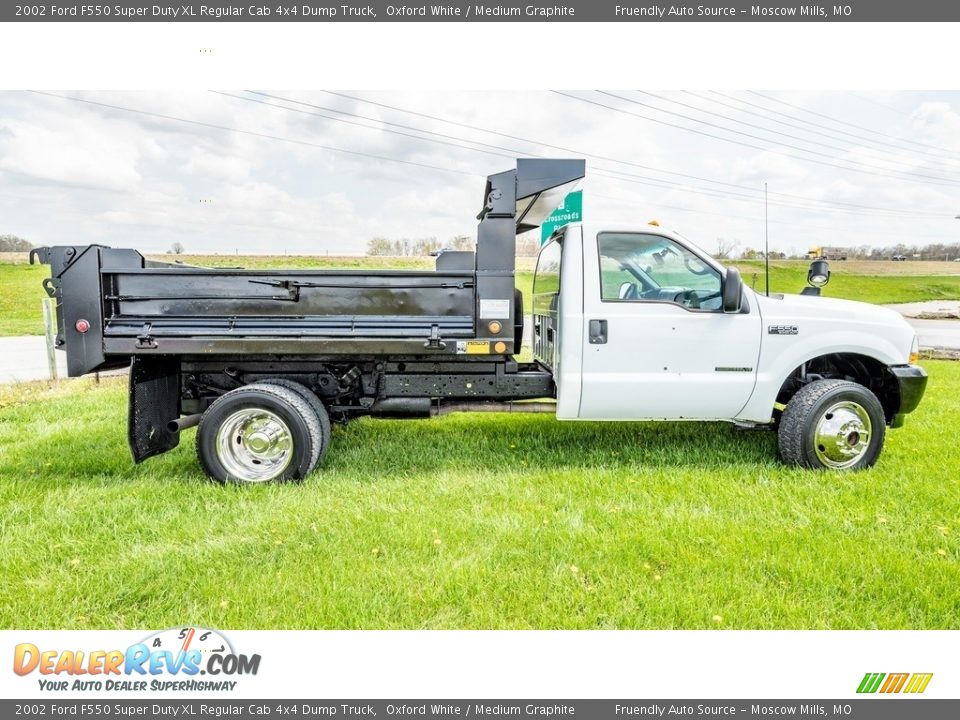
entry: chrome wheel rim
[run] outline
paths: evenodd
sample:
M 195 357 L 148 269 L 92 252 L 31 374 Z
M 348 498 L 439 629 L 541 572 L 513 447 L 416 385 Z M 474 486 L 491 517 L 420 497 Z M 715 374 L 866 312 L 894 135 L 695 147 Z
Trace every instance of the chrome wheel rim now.
M 815 428 L 814 445 L 816 456 L 824 466 L 839 469 L 851 467 L 861 460 L 868 450 L 872 433 L 872 422 L 865 408 L 854 401 L 841 401 L 830 406 L 821 415 Z
M 216 436 L 216 449 L 218 458 L 230 477 L 247 482 L 266 482 L 279 476 L 289 465 L 293 456 L 293 441 L 291 432 L 286 422 L 273 412 L 259 408 L 249 408 L 234 412 L 221 425 Z

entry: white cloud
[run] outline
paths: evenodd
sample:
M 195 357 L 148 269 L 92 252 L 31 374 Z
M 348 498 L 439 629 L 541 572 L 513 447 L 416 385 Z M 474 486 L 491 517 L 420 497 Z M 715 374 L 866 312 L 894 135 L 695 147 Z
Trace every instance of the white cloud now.
M 364 92 L 348 94 L 505 134 L 489 133 L 314 91 L 274 92 L 327 109 L 300 108 L 374 126 L 370 129 L 206 92 L 90 92 L 69 94 L 91 101 L 133 109 L 136 113 L 31 94 L 0 93 L 0 232 L 15 230 L 35 242 L 102 242 L 156 252 L 176 240 L 197 251 L 360 253 L 372 235 L 445 238 L 475 229 L 484 175 L 511 167 L 514 153 L 563 158 L 589 152 L 588 165 L 637 176 L 615 179 L 592 173 L 585 188 L 587 219 L 638 226 L 655 217 L 711 248 L 722 235 L 752 247 L 762 240 L 762 182 L 770 182 L 773 247 L 804 246 L 816 234 L 842 234 L 848 244 L 884 244 L 892 235 L 954 235 L 955 195 L 951 187 L 843 170 L 829 163 L 844 158 L 945 176 L 960 167 L 945 156 L 928 157 L 906 143 L 897 153 L 840 133 L 867 134 L 745 93 L 737 95 L 789 114 L 803 127 L 808 120 L 838 130 L 833 140 L 744 114 L 739 117 L 767 126 L 772 141 L 780 130 L 844 148 L 827 158 L 784 148 L 758 150 L 664 126 L 546 92 Z M 880 98 L 898 108 L 916 108 L 910 117 L 841 93 L 768 94 L 888 135 L 960 150 L 960 120 L 957 93 L 895 94 Z M 840 213 L 815 203 L 819 200 L 942 213 L 944 221 Z M 464 175 L 324 149 L 318 145 L 469 173 Z M 447 135 L 425 143 L 399 124 Z M 664 93 L 666 97 L 711 107 L 695 97 Z M 331 107 L 372 118 L 371 122 L 330 112 Z M 801 194 L 810 200 L 788 202 L 773 193 Z M 142 113 L 154 113 L 196 122 L 181 122 Z M 740 188 L 711 183 L 710 179 L 746 187 Z M 473 142 L 474 150 L 455 146 Z
M 914 137 L 921 137 L 926 139 L 927 144 L 942 146 L 954 151 L 960 151 L 960 116 L 949 102 L 924 102 L 911 116 L 910 128 Z
M 760 188 L 765 180 L 769 183 L 782 182 L 797 183 L 809 174 L 809 170 L 800 162 L 777 152 L 769 151 L 761 151 L 749 156 L 737 159 L 732 168 L 731 175 L 734 180 L 740 183 L 752 184 Z
M 6 171 L 45 181 L 80 187 L 120 191 L 139 185 L 141 178 L 138 166 L 144 155 L 154 156 L 158 151 L 156 144 L 148 137 L 137 136 L 121 123 L 107 122 L 102 125 L 89 123 L 84 118 L 70 117 L 53 118 L 46 114 L 28 121 L 9 119 L 0 120 L 0 168 Z
M 185 165 L 183 165 L 183 171 L 191 175 L 197 175 L 231 182 L 244 181 L 250 177 L 251 169 L 251 164 L 248 160 L 235 156 L 227 156 L 204 150 L 200 150 L 191 154 Z

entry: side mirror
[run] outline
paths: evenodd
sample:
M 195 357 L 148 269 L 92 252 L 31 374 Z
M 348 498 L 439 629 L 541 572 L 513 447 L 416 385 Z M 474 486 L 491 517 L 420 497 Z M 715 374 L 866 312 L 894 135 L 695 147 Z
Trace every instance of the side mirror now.
M 726 269 L 726 275 L 722 283 L 722 307 L 724 313 L 736 313 L 740 312 L 742 304 L 743 285 L 740 273 L 736 268 L 730 267 Z
M 619 286 L 618 297 L 620 300 L 631 299 L 635 299 L 636 295 L 636 285 L 632 282 L 626 281 Z

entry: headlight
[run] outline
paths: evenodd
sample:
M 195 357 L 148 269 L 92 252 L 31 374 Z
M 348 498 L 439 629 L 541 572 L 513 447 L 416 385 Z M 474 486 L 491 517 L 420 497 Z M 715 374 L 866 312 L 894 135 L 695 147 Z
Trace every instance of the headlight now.
M 909 356 L 909 364 L 915 364 L 919 362 L 920 353 L 919 352 L 919 341 L 918 337 L 915 333 L 914 335 L 911 348 Z

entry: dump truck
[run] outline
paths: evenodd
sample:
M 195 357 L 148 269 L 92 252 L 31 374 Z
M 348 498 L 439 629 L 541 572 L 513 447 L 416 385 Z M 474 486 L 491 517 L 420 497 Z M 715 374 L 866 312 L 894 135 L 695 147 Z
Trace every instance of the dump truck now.
M 816 259 L 833 260 L 846 261 L 852 253 L 850 248 L 830 246 L 816 246 L 810 248 L 807 254 L 807 259 L 813 260 Z
M 65 352 L 70 376 L 129 366 L 128 441 L 135 463 L 177 447 L 183 432 L 196 425 L 196 454 L 205 472 L 219 482 L 254 483 L 302 480 L 321 464 L 331 440 L 331 425 L 362 417 L 421 418 L 462 411 L 548 412 L 560 420 L 613 421 L 662 420 L 727 421 L 741 427 L 776 429 L 781 460 L 801 467 L 849 470 L 871 466 L 880 456 L 887 427 L 899 427 L 920 402 L 926 383 L 914 331 L 898 314 L 884 308 L 818 296 L 819 287 L 802 295 L 763 295 L 745 287 L 736 268 L 723 266 L 681 235 L 659 227 L 605 228 L 573 223 L 557 229 L 537 257 L 530 318 L 515 284 L 515 236 L 538 227 L 585 175 L 584 160 L 519 159 L 515 167 L 486 178 L 474 252 L 448 251 L 437 256 L 435 270 L 237 269 L 199 267 L 149 260 L 134 249 L 65 245 L 35 249 L 29 258 L 52 267 L 42 285 L 56 302 L 56 345 Z M 518 360 L 528 320 L 533 358 Z M 830 275 L 822 268 L 809 276 L 817 286 Z

